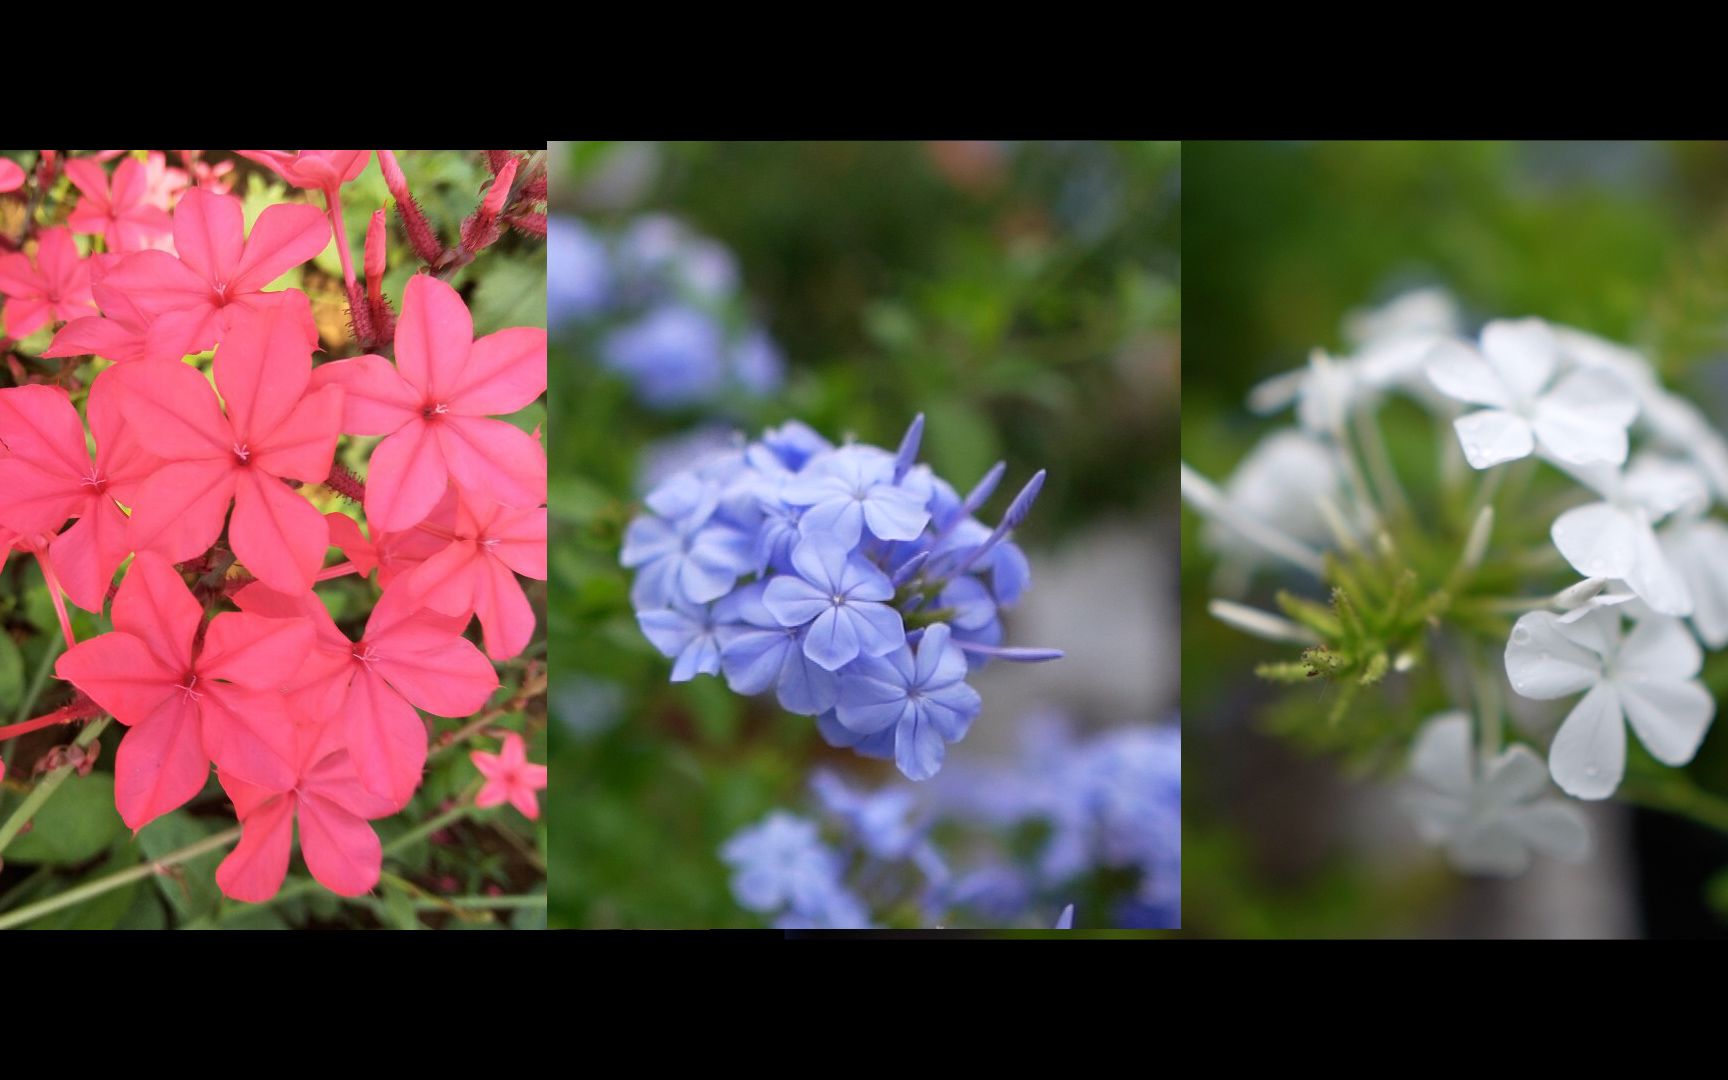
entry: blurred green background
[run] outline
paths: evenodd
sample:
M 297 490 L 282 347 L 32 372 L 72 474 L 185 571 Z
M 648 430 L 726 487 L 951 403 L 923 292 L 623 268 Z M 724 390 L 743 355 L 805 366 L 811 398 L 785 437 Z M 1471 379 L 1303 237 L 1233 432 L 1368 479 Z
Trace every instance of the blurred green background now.
M 558 927 L 762 926 L 734 903 L 717 849 L 729 835 L 777 806 L 801 806 L 811 768 L 823 761 L 872 786 L 897 776 L 892 767 L 826 748 L 810 719 L 782 714 L 772 701 L 738 698 L 716 677 L 670 685 L 669 664 L 643 639 L 627 599 L 629 576 L 617 563 L 623 529 L 635 511 L 640 455 L 654 441 L 718 419 L 749 433 L 797 417 L 824 434 L 893 446 L 917 411 L 928 415 L 923 459 L 962 490 L 1003 458 L 1007 479 L 983 516 L 991 520 L 1032 472 L 1047 467 L 1050 479 L 1019 541 L 1034 555 L 1103 520 L 1169 518 L 1174 504 L 1180 334 L 1181 154 L 1177 144 L 672 143 L 660 145 L 584 143 L 552 146 L 552 210 L 605 232 L 646 211 L 668 212 L 732 251 L 751 310 L 788 358 L 788 380 L 777 394 L 666 414 L 647 411 L 596 361 L 593 334 L 554 329 L 551 357 L 552 517 L 550 649 L 552 657 L 551 923 Z M 1144 702 L 1143 720 L 1175 703 Z M 1014 718 L 985 714 L 977 727 Z
M 1341 325 L 1347 313 L 1383 302 L 1411 287 L 1443 285 L 1459 300 L 1471 330 L 1487 318 L 1538 315 L 1644 349 L 1671 388 L 1687 395 L 1720 427 L 1728 415 L 1728 147 L 1722 144 L 1441 142 L 1305 143 L 1190 143 L 1185 146 L 1186 348 L 1181 431 L 1183 459 L 1214 480 L 1224 480 L 1256 441 L 1291 418 L 1252 416 L 1243 401 L 1261 379 L 1301 366 L 1313 346 L 1346 352 Z M 1185 512 L 1182 531 L 1183 705 L 1188 746 L 1185 807 L 1185 929 L 1217 937 L 1483 932 L 1497 926 L 1598 925 L 1658 933 L 1719 933 L 1709 903 L 1728 913 L 1728 845 L 1717 835 L 1641 811 L 1599 831 L 1602 888 L 1625 896 L 1626 907 L 1571 924 L 1518 886 L 1471 882 L 1433 860 L 1387 861 L 1381 848 L 1421 849 L 1414 832 L 1399 819 L 1367 830 L 1345 826 L 1367 785 L 1345 776 L 1335 759 L 1306 756 L 1264 732 L 1273 705 L 1288 695 L 1316 696 L 1320 688 L 1263 685 L 1250 675 L 1255 662 L 1286 658 L 1286 652 L 1224 626 L 1205 612 L 1215 563 L 1200 541 L 1200 519 Z M 1712 732 L 1689 771 L 1706 789 L 1728 794 L 1728 736 Z M 1720 697 L 1728 668 L 1717 655 L 1705 675 Z M 1274 585 L 1304 582 L 1264 579 L 1249 601 L 1267 607 Z

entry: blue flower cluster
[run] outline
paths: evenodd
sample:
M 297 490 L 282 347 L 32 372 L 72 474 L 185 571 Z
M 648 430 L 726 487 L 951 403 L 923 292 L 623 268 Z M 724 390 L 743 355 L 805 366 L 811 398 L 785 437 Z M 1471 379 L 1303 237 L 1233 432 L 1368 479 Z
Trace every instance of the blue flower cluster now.
M 966 676 L 993 658 L 1035 662 L 1058 658 L 1058 650 L 1003 648 L 1000 611 L 1016 602 L 1030 580 L 1025 556 L 1007 537 L 1029 514 L 1045 473 L 1036 473 L 993 530 L 974 517 L 1003 475 L 1000 463 L 964 498 L 915 459 L 924 425 L 919 415 L 896 453 L 861 444 L 833 445 L 803 424 L 791 421 L 755 442 L 712 453 L 661 482 L 644 498 L 648 509 L 627 530 L 620 562 L 636 571 L 631 595 L 643 633 L 673 663 L 673 682 L 715 673 L 739 694 L 773 693 L 793 713 L 815 717 L 826 741 L 872 757 L 893 758 L 906 776 L 921 781 L 939 772 L 947 744 L 962 739 L 982 705 Z
M 1180 926 L 1180 734 L 1177 726 L 1133 725 L 1075 741 L 1061 724 L 1035 728 L 1018 765 L 951 769 L 937 785 L 919 790 L 901 784 L 861 793 L 828 771 L 819 771 L 810 783 L 819 813 L 808 818 L 781 809 L 729 839 L 720 854 L 733 871 L 733 895 L 748 910 L 774 915 L 779 928 L 868 928 L 880 922 L 896 925 L 1006 927 L 1052 925 L 1052 912 L 1076 895 L 1090 896 L 1116 928 L 1172 928 Z M 966 854 L 967 863 L 956 870 L 931 838 L 936 831 Z M 1126 895 L 1120 881 L 1123 870 L 1139 878 Z M 1056 924 L 1072 926 L 1071 909 Z M 1043 837 L 1028 849 L 1027 837 Z
M 580 329 L 595 332 L 597 352 L 603 365 L 627 378 L 642 403 L 657 410 L 675 410 L 708 403 L 732 393 L 758 397 L 774 393 L 784 380 L 785 361 L 774 341 L 748 317 L 735 260 L 724 247 L 663 214 L 639 216 L 614 237 L 604 237 L 573 217 L 550 218 L 548 238 L 549 283 L 548 314 L 553 330 Z

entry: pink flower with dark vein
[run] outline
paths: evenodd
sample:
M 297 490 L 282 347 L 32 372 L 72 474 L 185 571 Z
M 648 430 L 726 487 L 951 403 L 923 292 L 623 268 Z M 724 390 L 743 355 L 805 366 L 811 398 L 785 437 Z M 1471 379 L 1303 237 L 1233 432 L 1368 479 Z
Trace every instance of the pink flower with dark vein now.
M 470 753 L 471 761 L 487 780 L 475 799 L 475 805 L 482 809 L 500 805 L 507 801 L 531 821 L 539 816 L 537 792 L 547 787 L 547 767 L 527 762 L 525 743 L 519 734 L 512 732 L 505 735 L 500 754 L 492 754 L 477 750 Z
M 514 509 L 464 496 L 458 498 L 456 518 L 447 546 L 426 559 L 401 579 L 409 597 L 443 614 L 465 619 L 472 614 L 480 619 L 486 655 L 499 662 L 519 654 L 532 636 L 537 620 L 515 574 L 542 580 L 547 578 L 547 509 Z
M 151 200 L 149 171 L 144 164 L 128 156 L 116 168 L 111 180 L 101 164 L 92 159 L 73 159 L 65 162 L 65 173 L 83 195 L 66 222 L 75 233 L 103 236 L 110 252 L 134 252 L 148 250 L 172 250 L 173 230 L 168 212 Z
M 387 589 L 371 614 L 360 641 L 348 640 L 313 593 L 285 594 L 255 582 L 237 593 L 234 600 L 243 610 L 274 618 L 308 618 L 317 630 L 313 653 L 289 689 L 290 707 L 305 722 L 337 721 L 359 780 L 370 793 L 391 803 L 392 810 L 404 807 L 419 784 L 427 755 L 427 731 L 415 708 L 440 716 L 459 717 L 477 712 L 499 685 L 498 675 L 477 647 L 461 636 L 466 620 L 442 615 L 408 602 L 402 588 Z
M 79 256 L 71 232 L 62 227 L 42 231 L 34 260 L 22 253 L 12 253 L 0 256 L 0 293 L 7 298 L 3 308 L 5 333 L 12 338 L 23 338 L 50 323 L 70 321 L 93 311 L 90 268 Z
M 236 317 L 215 357 L 212 374 L 227 411 L 197 369 L 176 361 L 151 360 L 113 367 L 104 377 L 114 380 L 119 410 L 163 463 L 141 484 L 128 530 L 134 550 L 155 551 L 174 562 L 192 558 L 208 550 L 220 536 L 230 503 L 235 507 L 227 534 L 233 554 L 256 578 L 282 591 L 296 592 L 311 588 L 328 546 L 327 521 L 307 499 L 283 483 L 284 478 L 315 483 L 328 477 L 341 420 L 342 391 L 338 386 L 308 391 L 312 360 L 299 325 L 306 316 L 304 296 L 295 292 L 300 310 L 286 303 Z
M 313 627 L 306 619 L 270 619 L 240 612 L 216 615 L 199 640 L 203 609 L 165 559 L 140 552 L 119 589 L 112 608 L 115 630 L 77 644 L 60 657 L 54 670 L 129 727 L 116 759 L 116 804 L 125 823 L 135 830 L 188 801 L 203 788 L 212 759 L 224 775 L 281 788 L 293 783 L 293 766 L 277 750 L 278 733 L 291 725 L 279 687 L 294 676 L 312 643 Z
M 132 504 L 141 481 L 159 463 L 140 446 L 113 406 L 113 382 L 103 374 L 92 385 L 87 405 L 90 427 L 98 445 L 94 460 L 88 450 L 82 421 L 64 390 L 37 385 L 0 390 L 0 443 L 8 452 L 0 458 L 0 524 L 25 535 L 60 533 L 48 547 L 48 557 L 68 597 L 86 611 L 100 612 L 115 571 L 132 550 L 127 533 L 128 519 L 116 503 Z M 58 532 L 68 518 L 78 519 L 70 528 Z
M 376 448 L 371 459 L 364 509 L 375 529 L 401 531 L 425 519 L 453 481 L 463 493 L 520 508 L 540 506 L 546 499 L 546 459 L 539 440 L 509 423 L 488 417 L 515 412 L 532 403 L 546 388 L 546 333 L 538 328 L 508 328 L 475 340 L 471 316 L 460 295 L 451 286 L 423 274 L 408 280 L 395 339 L 396 364 L 373 354 L 320 366 L 314 374 L 313 386 L 341 385 L 347 392 L 342 430 L 351 434 L 387 436 Z
M 264 209 L 247 235 L 240 199 L 197 189 L 184 192 L 172 218 L 176 257 L 160 251 L 132 254 L 107 274 L 105 285 L 128 295 L 133 305 L 151 319 L 146 335 L 146 359 L 178 359 L 216 346 L 236 316 L 284 302 L 294 290 L 271 293 L 262 291 L 275 279 L 317 255 L 331 241 L 327 220 L 315 207 L 297 204 L 277 204 Z M 317 344 L 317 332 L 308 307 L 294 307 L 305 315 L 300 325 L 308 350 Z
M 348 752 L 335 737 L 340 725 L 301 724 L 277 731 L 278 751 L 295 764 L 285 781 L 259 785 L 223 771 L 218 777 L 242 824 L 242 839 L 217 868 L 216 880 L 224 895 L 246 902 L 262 902 L 277 894 L 286 875 L 297 820 L 302 854 L 313 877 L 337 895 L 360 896 L 375 886 L 381 873 L 382 847 L 368 820 L 389 816 L 398 808 L 368 791 L 359 781 Z

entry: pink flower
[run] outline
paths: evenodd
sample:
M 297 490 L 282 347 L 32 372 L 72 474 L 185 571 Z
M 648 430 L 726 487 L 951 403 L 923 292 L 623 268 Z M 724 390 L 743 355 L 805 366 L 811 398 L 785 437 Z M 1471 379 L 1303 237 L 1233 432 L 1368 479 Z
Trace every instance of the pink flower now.
M 53 228 L 42 231 L 34 262 L 21 252 L 0 256 L 0 293 L 8 297 L 4 311 L 5 333 L 14 338 L 23 338 L 50 323 L 77 319 L 93 310 L 90 268 L 79 256 L 71 232 L 64 228 Z
M 255 784 L 223 771 L 218 778 L 233 802 L 242 827 L 242 839 L 217 868 L 216 881 L 224 895 L 246 902 L 262 902 L 277 894 L 286 874 L 297 819 L 302 854 L 313 877 L 339 896 L 358 896 L 375 887 L 381 871 L 382 847 L 368 821 L 392 814 L 397 808 L 367 791 L 356 775 L 348 752 L 330 741 L 335 725 L 297 724 L 277 731 L 278 749 L 296 763 L 287 780 L 272 784 Z
M 337 386 L 308 391 L 312 360 L 300 326 L 309 317 L 305 295 L 291 291 L 298 304 L 281 304 L 236 316 L 213 362 L 214 380 L 227 412 L 199 370 L 177 361 L 148 360 L 114 367 L 104 376 L 114 381 L 119 411 L 147 441 L 149 451 L 164 462 L 142 483 L 130 521 L 130 540 L 135 551 L 155 551 L 173 562 L 189 559 L 209 549 L 221 533 L 230 502 L 235 507 L 227 536 L 236 558 L 261 581 L 283 591 L 298 592 L 311 588 L 328 546 L 327 522 L 307 499 L 282 483 L 283 478 L 315 483 L 328 477 L 341 420 L 342 392 Z
M 547 766 L 530 764 L 526 758 L 525 744 L 520 735 L 513 732 L 504 736 L 501 752 L 496 755 L 477 750 L 470 753 L 471 760 L 485 777 L 486 782 L 476 797 L 475 805 L 480 808 L 496 807 L 507 801 L 531 820 L 538 818 L 539 809 L 536 792 L 547 787 Z
M 112 254 L 97 254 L 87 260 L 92 294 L 103 314 L 82 316 L 71 321 L 57 333 L 42 356 L 48 358 L 95 355 L 117 362 L 137 361 L 145 358 L 147 333 L 152 318 L 139 308 L 128 293 L 112 288 L 106 284 L 106 275 L 126 257 Z
M 265 285 L 317 255 L 331 239 L 327 221 L 315 207 L 296 204 L 271 205 L 261 213 L 247 236 L 241 202 L 234 197 L 196 189 L 184 193 L 172 217 L 177 257 L 156 251 L 132 254 L 105 276 L 108 287 L 128 295 L 134 306 L 152 320 L 146 336 L 146 359 L 177 359 L 216 346 L 237 314 L 279 304 L 293 291 L 265 293 Z M 302 331 L 309 349 L 317 343 L 317 333 L 308 307 L 303 307 Z
M 18 190 L 22 187 L 26 179 L 27 175 L 24 169 L 10 159 L 0 158 L 0 193 L 6 193 Z
M 410 597 L 443 614 L 464 618 L 474 613 L 481 622 L 486 653 L 495 661 L 506 660 L 521 652 L 532 636 L 537 620 L 515 574 L 543 580 L 547 577 L 547 509 L 514 509 L 464 496 L 457 499 L 457 511 L 448 544 L 411 571 L 402 581 Z
M 499 684 L 496 672 L 477 647 L 461 636 L 465 620 L 447 617 L 408 603 L 402 588 L 386 590 L 371 614 L 361 640 L 351 642 L 338 628 L 323 605 L 311 591 L 289 596 L 256 582 L 237 593 L 234 601 L 245 611 L 275 618 L 308 618 L 316 630 L 313 653 L 288 691 L 304 722 L 337 718 L 359 780 L 368 792 L 391 803 L 392 811 L 406 805 L 420 781 L 427 754 L 427 729 L 415 709 L 446 717 L 466 716 L 479 710 Z
M 257 150 L 236 151 L 241 156 L 270 168 L 295 186 L 315 190 L 328 190 L 357 178 L 370 160 L 370 150 L 304 150 L 296 152 Z
M 0 488 L 7 496 L 0 504 L 0 524 L 25 535 L 56 533 L 69 517 L 78 520 L 53 540 L 47 553 L 67 595 L 82 609 L 100 613 L 112 576 L 132 549 L 127 537 L 127 518 L 115 501 L 131 504 L 141 482 L 158 462 L 142 450 L 112 405 L 113 380 L 99 376 L 91 387 L 87 412 L 98 445 L 94 461 L 88 451 L 83 425 L 67 394 L 58 388 L 36 385 L 0 390 L 0 441 L 10 453 L 0 458 Z
M 181 192 L 192 183 L 185 170 L 168 165 L 166 155 L 161 151 L 148 151 L 146 162 L 146 202 L 165 210 L 172 210 Z
M 274 746 L 275 732 L 290 724 L 278 688 L 297 671 L 312 642 L 313 628 L 306 619 L 269 619 L 246 613 L 221 613 L 210 622 L 199 645 L 203 610 L 171 565 L 151 552 L 140 552 L 119 589 L 111 611 L 115 630 L 77 644 L 60 657 L 54 670 L 131 728 L 120 744 L 116 764 L 116 804 L 125 823 L 135 830 L 189 800 L 203 788 L 212 758 L 225 776 L 283 788 L 293 783 L 293 769 Z
M 546 498 L 546 459 L 538 440 L 509 423 L 487 417 L 521 410 L 546 389 L 546 333 L 537 328 L 510 328 L 474 341 L 471 313 L 451 286 L 423 274 L 408 280 L 395 339 L 396 365 L 375 354 L 323 365 L 314 373 L 313 386 L 341 385 L 347 392 L 342 429 L 349 434 L 386 435 L 372 455 L 365 507 L 373 527 L 390 532 L 409 528 L 427 516 L 453 480 L 462 491 L 514 507 L 538 507 Z
M 92 159 L 74 159 L 64 162 L 66 174 L 83 195 L 67 221 L 74 233 L 103 235 L 110 251 L 129 252 L 153 249 L 169 250 L 172 230 L 169 215 L 162 207 L 151 202 L 148 169 L 134 158 L 127 157 L 116 168 L 111 183 L 101 164 Z

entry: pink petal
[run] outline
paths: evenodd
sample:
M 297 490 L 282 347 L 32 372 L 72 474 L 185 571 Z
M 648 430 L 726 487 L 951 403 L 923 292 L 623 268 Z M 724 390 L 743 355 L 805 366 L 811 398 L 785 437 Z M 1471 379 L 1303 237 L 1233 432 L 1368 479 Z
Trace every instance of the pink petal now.
M 95 228 L 77 228 L 79 232 L 94 233 L 103 231 L 110 208 L 108 175 L 99 163 L 86 159 L 70 159 L 65 162 L 63 167 L 67 176 L 83 196 L 79 201 L 74 217 L 81 213 L 94 217 L 100 217 L 104 224 Z
M 172 226 L 175 250 L 181 261 L 209 284 L 227 283 L 233 275 L 244 246 L 245 222 L 240 199 L 194 189 L 184 194 L 173 215 Z
M 49 347 L 41 354 L 46 358 L 59 358 L 92 355 L 118 362 L 140 361 L 144 356 L 144 337 L 139 331 L 125 327 L 116 320 L 95 316 L 89 316 L 73 320 L 56 334 Z
M 310 386 L 317 388 L 329 385 L 340 385 L 344 391 L 343 433 L 357 435 L 384 435 L 394 432 L 421 414 L 423 396 L 405 381 L 390 362 L 381 356 L 368 355 L 321 365 L 313 370 Z
M 377 565 L 377 555 L 374 546 L 361 531 L 357 522 L 346 514 L 332 512 L 325 515 L 329 530 L 330 542 L 340 550 L 347 560 L 353 563 L 361 577 L 368 576 Z
M 276 895 L 286 875 L 291 851 L 292 825 L 296 800 L 291 793 L 274 796 L 243 819 L 241 840 L 216 869 L 216 881 L 223 894 L 242 902 L 260 903 Z
M 70 517 L 75 516 L 88 501 L 88 490 L 77 479 L 57 470 L 48 472 L 36 462 L 15 456 L 0 457 L 0 491 L 5 492 L 5 499 L 0 504 L 0 525 L 18 533 L 27 535 L 55 532 Z
M 364 788 L 398 807 L 406 805 L 420 782 L 427 755 L 427 730 L 416 710 L 374 670 L 365 670 L 352 680 L 344 710 L 347 722 L 349 756 Z
M 65 228 L 50 228 L 41 233 L 36 258 L 39 275 L 45 282 L 52 284 L 63 302 L 70 299 L 82 304 L 93 303 L 90 296 L 89 269 L 78 253 L 71 231 Z
M 315 792 L 307 790 L 301 801 L 299 812 L 302 854 L 314 878 L 339 895 L 354 896 L 366 893 L 376 885 L 381 871 L 382 851 L 377 835 L 365 821 Z
M 452 392 L 462 383 L 473 340 L 472 317 L 457 291 L 444 282 L 423 274 L 415 274 L 405 287 L 401 316 L 395 337 L 395 356 L 403 378 L 433 402 L 448 403 Z
M 210 302 L 201 300 L 186 306 L 156 314 L 143 334 L 143 358 L 148 361 L 178 362 L 187 356 L 211 349 L 219 342 L 222 330 L 222 310 Z
M 192 799 L 202 790 L 209 775 L 210 760 L 204 750 L 197 708 L 184 696 L 177 693 L 146 721 L 133 726 L 122 739 L 116 756 L 116 805 L 125 824 L 134 831 Z
M 546 503 L 547 479 L 545 454 L 537 439 L 504 421 L 475 417 L 447 416 L 433 426 L 451 478 L 465 493 L 513 507 L 535 507 Z
M 484 568 L 478 575 L 474 600 L 475 612 L 481 623 L 486 652 L 495 661 L 507 660 L 519 654 L 532 637 L 536 624 L 535 614 L 514 574 L 497 560 L 480 560 Z
M 28 256 L 21 253 L 0 254 L 0 293 L 11 297 L 43 299 L 46 292 L 35 268 Z
M 449 476 L 434 426 L 415 418 L 386 438 L 375 448 L 369 465 L 365 503 L 366 514 L 373 528 L 382 531 L 399 531 L 411 528 L 426 518 L 443 497 L 448 487 Z
M 150 452 L 167 461 L 214 460 L 232 461 L 236 442 L 231 426 L 223 414 L 213 389 L 197 369 L 176 361 L 151 361 L 118 367 L 107 373 L 115 405 L 127 423 L 147 435 Z
M 488 560 L 481 556 L 475 543 L 470 540 L 457 540 L 449 543 L 442 549 L 425 560 L 405 577 L 401 584 L 407 598 L 447 616 L 464 617 L 474 612 L 476 591 Z
M 142 251 L 127 255 L 103 276 L 102 289 L 125 296 L 138 311 L 150 315 L 191 307 L 211 307 L 214 299 L 210 283 L 180 260 L 162 251 Z
M 238 471 L 234 511 L 229 527 L 229 541 L 237 560 L 261 581 L 279 590 L 294 592 L 312 588 L 328 547 L 328 528 L 323 516 L 307 499 L 268 474 L 257 468 Z
M 302 204 L 276 204 L 265 209 L 254 223 L 237 270 L 229 285 L 230 293 L 248 293 L 260 291 L 283 274 L 317 256 L 333 240 L 330 225 L 324 214 L 314 207 Z
M 220 535 L 235 488 L 236 471 L 228 460 L 175 462 L 159 469 L 141 486 L 129 524 L 129 540 L 134 551 L 153 551 L 174 562 L 190 559 L 209 549 Z
M 520 784 L 511 785 L 509 792 L 510 802 L 526 817 L 531 820 L 536 820 L 539 815 L 539 808 L 537 799 L 533 790 Z
M 55 676 L 76 686 L 124 724 L 138 726 L 150 721 L 164 706 L 183 697 L 176 685 L 185 671 L 167 668 L 142 640 L 128 633 L 110 632 L 76 644 L 56 661 Z
M 483 416 L 514 413 L 536 400 L 547 389 L 547 335 L 544 329 L 524 327 L 505 329 L 474 341 L 460 382 L 447 398 L 453 413 Z
M 317 757 L 314 764 L 308 769 L 302 785 L 306 790 L 316 790 L 323 798 L 360 818 L 369 820 L 389 816 L 401 808 L 392 801 L 369 792 L 360 782 L 349 753 L 341 748 L 333 751 L 327 750 Z
M 344 390 L 332 385 L 313 392 L 300 399 L 286 417 L 272 429 L 256 437 L 250 446 L 254 470 L 311 483 L 321 483 L 329 476 L 337 440 L 340 434 Z
M 12 458 L 32 461 L 47 469 L 76 480 L 89 472 L 90 462 L 85 446 L 83 425 L 65 390 L 43 385 L 26 385 L 0 391 L 0 440 Z
M 246 612 L 226 612 L 215 617 L 210 624 L 197 665 L 200 678 L 221 679 L 251 690 L 277 690 L 289 681 L 314 643 L 315 631 L 312 622 L 305 618 L 274 618 Z
M 192 647 L 195 636 L 202 623 L 202 609 L 177 572 L 160 556 L 146 552 L 137 555 L 118 591 L 112 609 L 112 619 L 115 629 L 140 637 L 176 681 L 192 670 Z
M 44 299 L 15 297 L 4 302 L 3 323 L 7 336 L 17 339 L 29 336 L 52 321 L 52 306 Z
M 203 695 L 197 703 L 201 716 L 203 744 L 220 771 L 250 783 L 277 790 L 287 790 L 294 784 L 297 772 L 292 763 L 295 752 L 295 725 L 287 713 L 283 695 L 275 690 L 255 691 L 217 681 L 198 680 Z M 243 617 L 230 613 L 226 617 Z
M 287 592 L 274 589 L 261 582 L 254 582 L 237 591 L 232 599 L 242 611 L 272 619 L 308 619 L 313 627 L 318 651 L 339 652 L 345 660 L 350 656 L 352 643 L 337 626 L 326 607 L 312 591 Z
M 403 648 L 407 634 L 383 638 L 377 643 L 373 669 L 414 706 L 439 716 L 452 717 L 465 716 L 479 711 L 499 685 L 499 679 L 492 665 L 470 641 L 450 634 L 435 646 L 411 650 Z
M 109 498 L 89 500 L 88 512 L 56 538 L 50 545 L 49 554 L 54 570 L 69 598 L 77 607 L 100 614 L 115 572 L 130 550 L 127 541 L 127 519 Z
M 522 510 L 504 510 L 486 527 L 485 536 L 491 542 L 490 555 L 517 573 L 540 580 L 547 579 L 547 549 L 548 521 L 546 507 Z
M 306 392 L 311 372 L 311 356 L 300 326 L 301 314 L 283 305 L 272 305 L 258 311 L 241 311 L 231 317 L 212 364 L 214 379 L 236 438 L 243 443 L 257 443 L 280 425 Z

